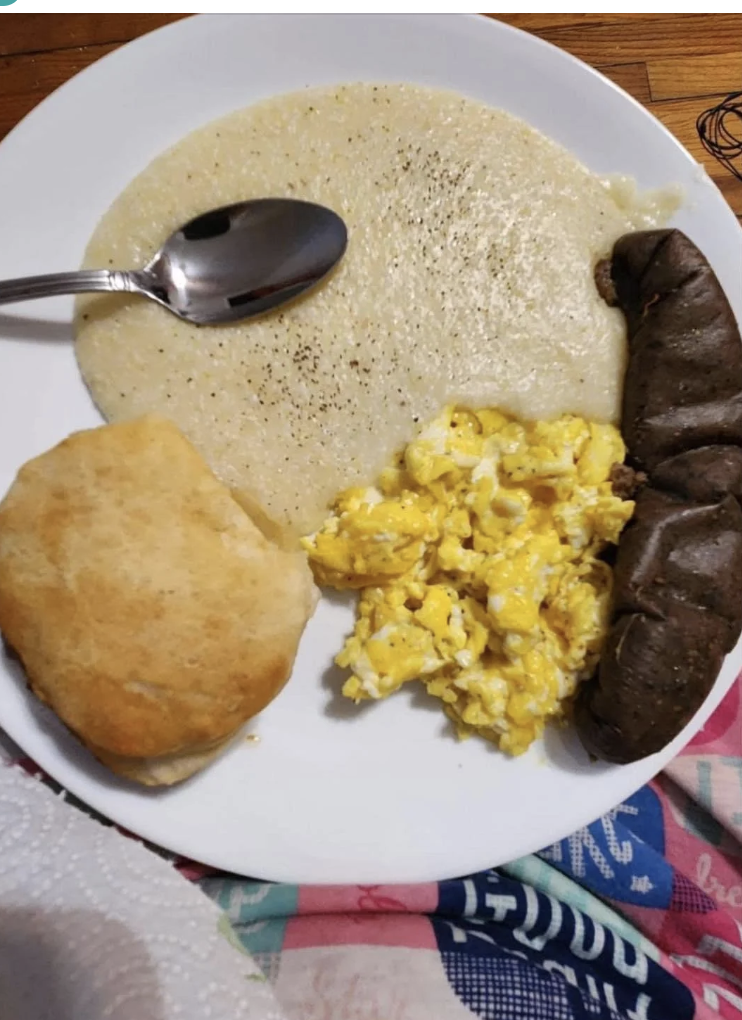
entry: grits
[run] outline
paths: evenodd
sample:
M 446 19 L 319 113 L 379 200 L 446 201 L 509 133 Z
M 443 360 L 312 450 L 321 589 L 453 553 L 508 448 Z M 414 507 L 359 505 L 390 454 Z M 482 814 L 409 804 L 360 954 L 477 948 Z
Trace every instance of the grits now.
M 337 491 L 372 480 L 415 432 L 415 423 L 430 420 L 450 401 L 477 407 L 496 406 L 525 419 L 549 419 L 568 411 L 594 421 L 617 422 L 625 356 L 622 315 L 599 299 L 593 281 L 594 264 L 625 231 L 657 222 L 662 210 L 607 186 L 559 146 L 512 116 L 461 96 L 414 86 L 357 84 L 314 89 L 270 99 L 199 129 L 156 159 L 128 186 L 101 221 L 86 251 L 85 266 L 142 266 L 176 226 L 210 207 L 259 196 L 294 196 L 325 203 L 346 219 L 351 239 L 346 259 L 322 289 L 291 307 L 257 321 L 217 328 L 197 328 L 138 298 L 94 296 L 79 300 L 76 330 L 78 361 L 97 405 L 111 421 L 155 411 L 172 419 L 196 445 L 225 484 L 252 492 L 274 516 L 304 534 L 320 526 Z

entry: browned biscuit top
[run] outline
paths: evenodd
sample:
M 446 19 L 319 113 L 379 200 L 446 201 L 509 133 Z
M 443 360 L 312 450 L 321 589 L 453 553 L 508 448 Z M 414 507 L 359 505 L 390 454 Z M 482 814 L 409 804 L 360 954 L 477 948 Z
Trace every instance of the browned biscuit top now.
M 115 756 L 144 758 L 192 752 L 226 739 L 274 697 L 288 678 L 303 628 L 316 603 L 316 591 L 303 553 L 270 542 L 171 422 L 149 416 L 76 434 L 23 467 L 0 508 L 0 628 L 25 665 L 31 687 L 86 744 Z

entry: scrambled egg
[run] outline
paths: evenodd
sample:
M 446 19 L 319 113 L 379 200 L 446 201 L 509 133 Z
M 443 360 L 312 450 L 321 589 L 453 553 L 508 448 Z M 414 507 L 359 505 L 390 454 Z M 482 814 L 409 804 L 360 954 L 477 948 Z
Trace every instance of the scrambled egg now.
M 609 476 L 612 465 L 624 461 L 625 450 L 620 434 L 613 426 L 589 423 L 570 414 L 550 422 L 520 422 L 496 410 L 468 411 L 451 406 L 427 427 L 382 475 L 377 487 L 348 489 L 339 496 L 324 527 L 303 541 L 319 584 L 361 589 L 356 627 L 335 661 L 352 672 L 342 691 L 353 700 L 384 698 L 409 681 L 420 679 L 431 694 L 441 699 L 460 736 L 479 733 L 514 755 L 523 752 L 541 734 L 546 719 L 561 715 L 563 702 L 593 670 L 607 629 L 612 571 L 598 556 L 608 543 L 616 543 L 635 506 L 613 495 Z

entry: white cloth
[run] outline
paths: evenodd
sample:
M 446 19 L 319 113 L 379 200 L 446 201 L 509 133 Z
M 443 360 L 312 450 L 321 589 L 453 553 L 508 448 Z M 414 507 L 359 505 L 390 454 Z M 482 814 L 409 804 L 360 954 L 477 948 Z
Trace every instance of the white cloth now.
M 0 767 L 0 1017 L 4 1020 L 282 1020 L 268 983 L 251 958 L 240 947 L 219 908 L 164 861 L 139 844 L 94 821 L 16 767 Z

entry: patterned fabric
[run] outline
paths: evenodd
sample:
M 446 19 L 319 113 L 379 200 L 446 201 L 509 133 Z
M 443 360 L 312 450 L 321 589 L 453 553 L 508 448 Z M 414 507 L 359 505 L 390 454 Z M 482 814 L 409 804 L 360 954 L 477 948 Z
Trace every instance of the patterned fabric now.
M 704 728 L 661 777 L 592 824 L 540 853 L 494 871 L 437 885 L 405 887 L 309 888 L 279 887 L 214 876 L 202 879 L 202 887 L 224 908 L 242 940 L 272 982 L 290 1018 L 415 1017 L 556 1020 L 742 1017 L 742 814 L 742 757 L 742 716 L 739 680 Z
M 288 1020 L 602 1020 L 706 1020 L 713 1017 L 742 1019 L 742 709 L 739 679 L 705 727 L 660 777 L 597 821 L 549 848 L 499 869 L 456 880 L 412 886 L 304 887 L 270 885 L 219 875 L 185 860 L 173 863 L 221 906 L 241 941 L 272 984 Z

